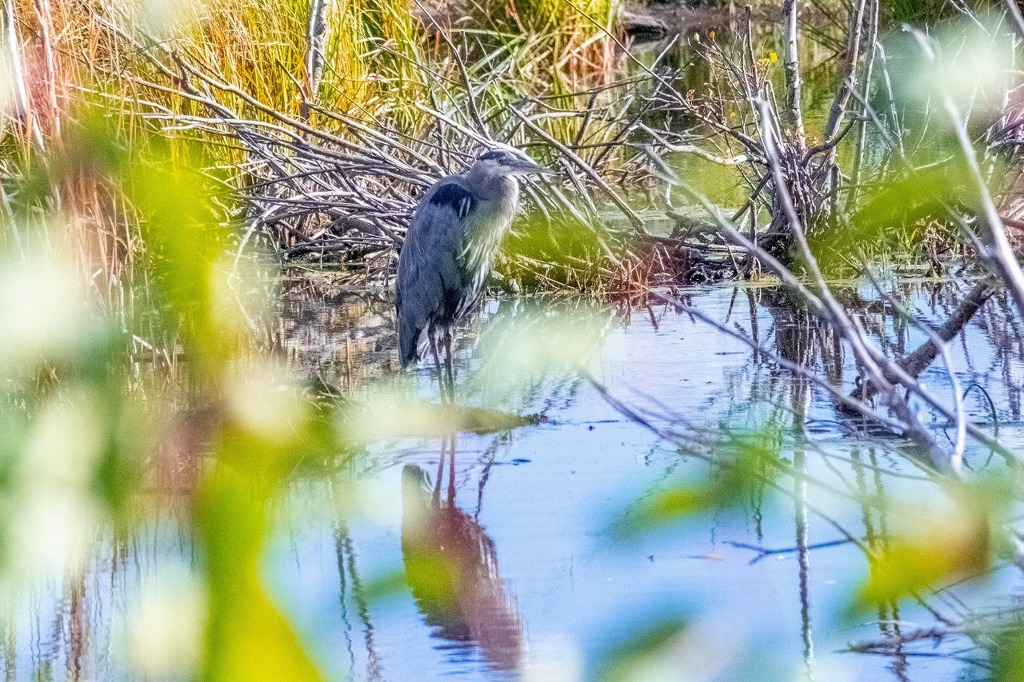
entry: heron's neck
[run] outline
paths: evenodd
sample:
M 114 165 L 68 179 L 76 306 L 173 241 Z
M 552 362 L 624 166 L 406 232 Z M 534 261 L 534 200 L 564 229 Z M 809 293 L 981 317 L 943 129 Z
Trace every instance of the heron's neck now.
M 475 167 L 469 171 L 466 177 L 467 183 L 480 198 L 486 201 L 508 201 L 515 203 L 518 198 L 518 185 L 513 177 L 498 175 L 492 175 Z

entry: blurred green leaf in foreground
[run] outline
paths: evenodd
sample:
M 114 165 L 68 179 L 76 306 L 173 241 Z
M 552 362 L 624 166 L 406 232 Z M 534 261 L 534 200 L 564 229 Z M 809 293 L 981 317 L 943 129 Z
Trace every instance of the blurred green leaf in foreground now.
M 167 505 L 186 510 L 183 530 L 201 550 L 189 577 L 167 578 L 146 589 L 122 629 L 130 642 L 125 663 L 139 675 L 231 680 L 321 679 L 318 666 L 267 591 L 260 571 L 271 519 L 282 483 L 305 457 L 323 459 L 344 453 L 330 408 L 309 400 L 273 357 L 253 351 L 247 324 L 267 303 L 241 294 L 231 283 L 230 228 L 217 207 L 217 187 L 182 158 L 203 159 L 200 149 L 180 149 L 158 139 L 126 140 L 99 118 L 84 118 L 78 130 L 70 132 L 62 156 L 50 159 L 43 191 L 69 174 L 93 173 L 112 195 L 122 196 L 140 223 L 145 252 L 135 255 L 146 285 L 131 294 L 133 306 L 112 312 L 100 307 L 73 253 L 59 212 L 47 223 L 26 220 L 16 241 L 8 229 L 0 253 L 0 382 L 0 510 L 0 584 L 5 602 L 16 604 L 28 579 L 50 574 L 67 579 L 86 571 L 96 531 L 112 521 L 126 538 Z M 144 366 L 133 350 L 141 344 L 152 351 L 152 364 Z M 182 587 L 179 601 L 160 597 L 171 584 Z
M 707 479 L 700 481 L 681 481 L 660 485 L 639 499 L 613 525 L 613 534 L 620 539 L 628 539 L 701 514 L 747 502 L 767 482 L 775 478 L 780 444 L 778 429 L 772 424 L 759 431 L 746 434 L 726 434 L 723 441 L 714 448 L 712 469 Z

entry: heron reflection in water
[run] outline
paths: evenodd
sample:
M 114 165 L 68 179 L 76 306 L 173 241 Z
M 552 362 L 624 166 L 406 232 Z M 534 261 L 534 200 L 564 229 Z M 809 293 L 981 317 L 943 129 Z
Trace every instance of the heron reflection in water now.
M 417 605 L 427 624 L 435 628 L 434 636 L 450 641 L 477 645 L 487 663 L 496 670 L 515 670 L 521 665 L 524 649 L 523 623 L 516 602 L 507 591 L 499 572 L 495 544 L 478 522 L 456 505 L 454 471 L 455 437 L 443 441 L 436 482 L 431 486 L 427 473 L 416 465 L 408 464 L 403 468 L 402 486 L 403 498 L 402 549 L 406 578 Z M 440 497 L 446 456 L 449 468 L 445 500 Z
M 429 352 L 433 358 L 439 381 L 442 401 L 454 402 L 454 376 L 452 349 L 454 327 L 479 304 L 499 246 L 519 207 L 519 187 L 514 176 L 549 172 L 516 150 L 509 148 L 484 152 L 464 174 L 448 176 L 440 180 L 423 195 L 415 209 L 399 256 L 395 296 L 400 361 L 403 368 L 410 366 Z M 439 342 L 444 353 L 445 373 L 441 370 Z

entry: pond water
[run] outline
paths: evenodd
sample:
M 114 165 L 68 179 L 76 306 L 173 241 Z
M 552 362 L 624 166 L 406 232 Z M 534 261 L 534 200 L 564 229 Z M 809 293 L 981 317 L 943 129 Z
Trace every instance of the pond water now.
M 569 371 L 551 371 L 503 399 L 504 411 L 545 416 L 538 424 L 489 435 L 459 434 L 454 440 L 454 470 L 446 439 L 376 441 L 349 466 L 324 476 L 297 476 L 283 501 L 265 570 L 272 592 L 332 679 L 397 680 L 438 678 L 564 680 L 592 679 L 602 657 L 624 639 L 662 618 L 682 619 L 687 625 L 668 666 L 652 666 L 636 679 L 985 679 L 985 652 L 963 636 L 913 642 L 880 654 L 851 653 L 848 646 L 953 622 L 1007 603 L 1024 585 L 1017 569 L 998 569 L 990 579 L 923 596 L 921 602 L 848 615 L 848 603 L 869 569 L 863 550 L 845 540 L 841 529 L 871 546 L 893 521 L 885 510 L 860 504 L 857 493 L 917 501 L 943 495 L 912 461 L 900 455 L 898 440 L 857 436 L 824 397 L 736 340 L 667 305 L 621 306 L 592 313 L 604 322 L 599 350 L 589 366 L 597 381 L 624 402 L 678 417 L 674 429 L 757 429 L 769 419 L 804 412 L 809 420 L 805 438 L 787 437 L 781 456 L 797 473 L 732 508 L 713 511 L 627 541 L 609 532 L 618 517 L 659 482 L 714 476 L 699 450 L 682 450 L 614 409 L 590 382 Z M 144 581 L 184 570 L 196 560 L 191 541 L 172 514 L 147 524 L 132 542 L 116 543 L 98 532 L 94 560 L 83 580 L 42 579 L 5 630 L 0 651 L 8 679 L 127 678 L 120 627 Z M 372 295 L 328 294 L 306 281 L 286 286 L 280 301 L 280 338 L 292 368 L 304 377 L 318 376 L 359 398 L 397 368 L 389 301 Z M 681 291 L 687 304 L 758 339 L 766 349 L 852 383 L 851 359 L 774 288 L 722 285 Z M 971 419 L 990 426 L 996 418 L 1004 443 L 1021 440 L 1022 337 L 1005 301 L 992 300 L 951 350 L 963 386 L 976 385 L 966 399 Z M 864 289 L 851 288 L 848 304 L 861 310 L 882 344 L 893 350 L 913 349 L 924 337 L 897 321 Z M 927 283 L 900 283 L 923 320 L 940 321 L 966 291 Z M 455 602 L 441 600 L 421 578 L 432 550 L 453 556 Z M 474 323 L 482 332 L 529 314 L 537 302 L 492 299 Z M 475 334 L 465 333 L 456 363 L 463 392 L 482 361 Z M 425 367 L 414 375 L 414 389 L 427 399 L 437 391 Z M 924 378 L 937 393 L 948 389 L 943 372 L 933 367 Z M 557 303 L 546 309 L 549 315 L 571 314 L 580 304 Z M 387 576 L 402 576 L 412 587 L 382 590 Z M 968 460 L 976 469 L 986 466 L 987 453 L 971 451 Z M 358 502 L 338 494 L 358 482 Z

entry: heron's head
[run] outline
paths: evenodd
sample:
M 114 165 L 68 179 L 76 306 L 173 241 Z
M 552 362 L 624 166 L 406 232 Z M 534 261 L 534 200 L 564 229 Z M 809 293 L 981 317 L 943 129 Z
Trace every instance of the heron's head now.
M 548 169 L 535 163 L 524 154 L 513 149 L 495 149 L 483 153 L 477 159 L 472 170 L 476 173 L 489 177 L 496 177 L 531 174 L 541 174 L 550 173 Z

